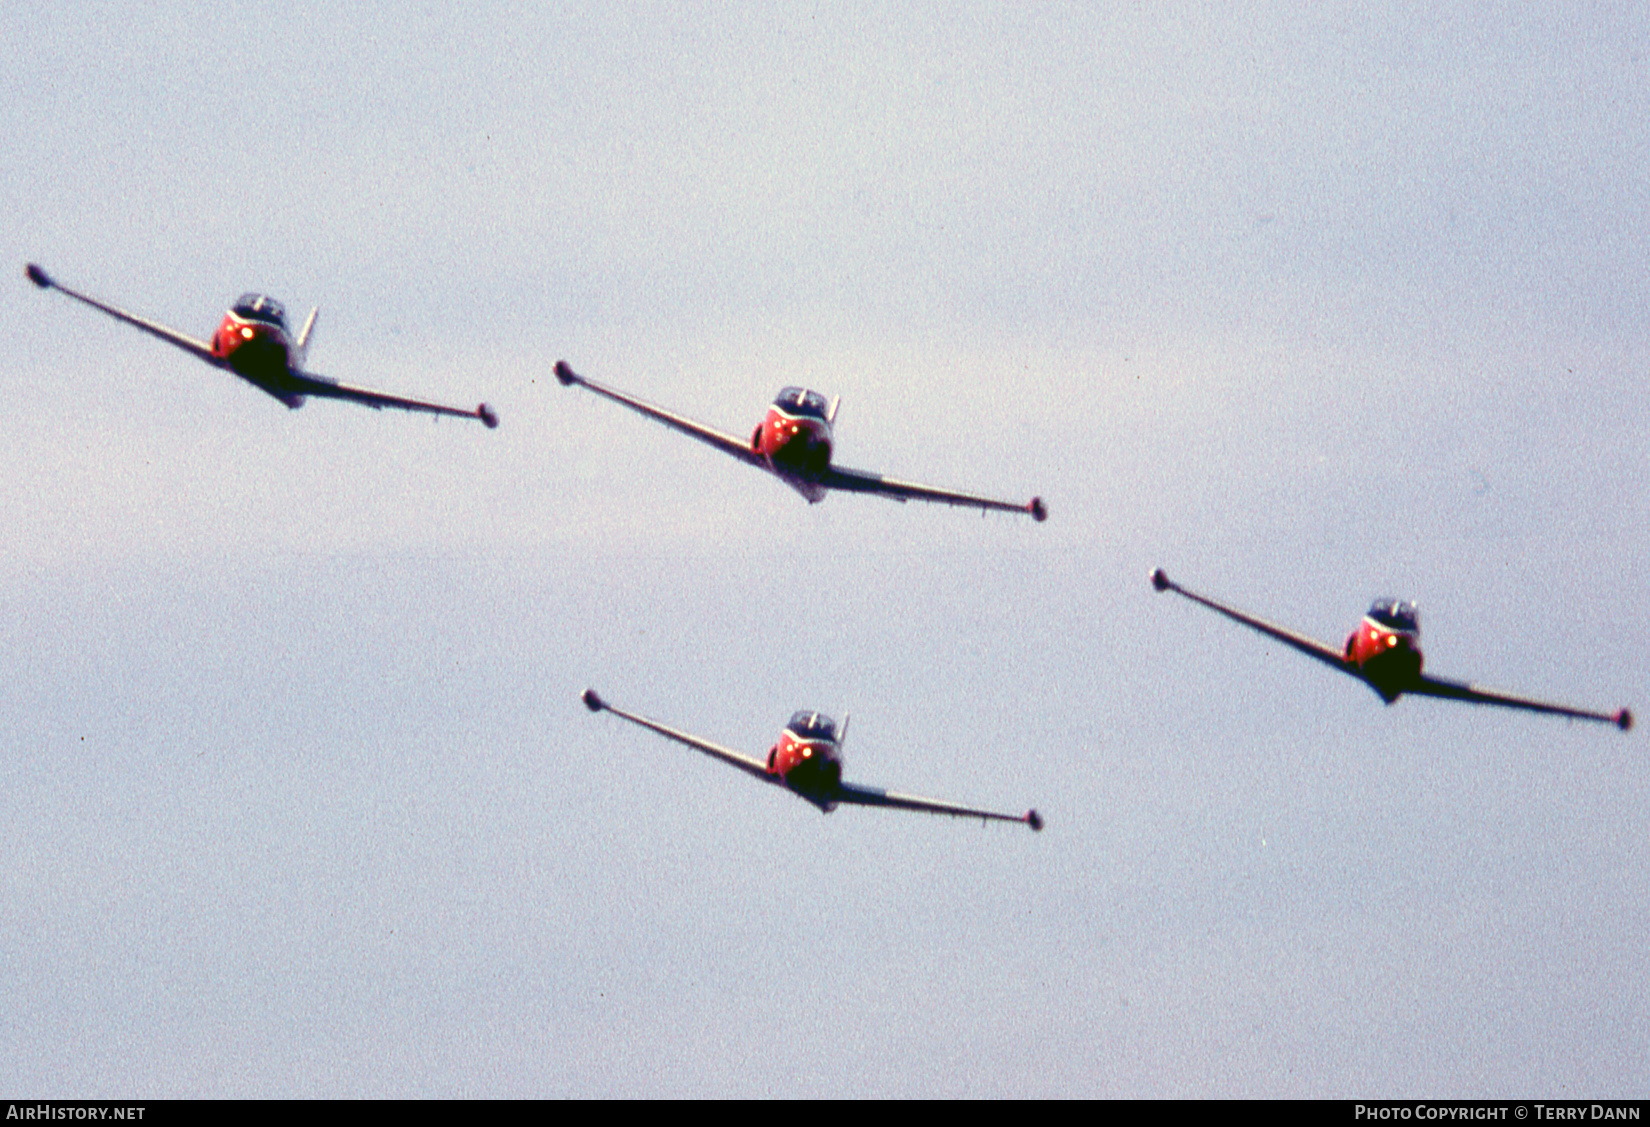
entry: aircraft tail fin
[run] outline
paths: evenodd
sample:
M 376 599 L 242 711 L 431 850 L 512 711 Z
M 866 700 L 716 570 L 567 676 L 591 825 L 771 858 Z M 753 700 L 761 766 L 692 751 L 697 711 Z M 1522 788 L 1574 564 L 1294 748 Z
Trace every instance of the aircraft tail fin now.
M 301 367 L 303 359 L 307 357 L 307 350 L 318 314 L 318 307 L 313 307 L 302 327 L 296 339 L 295 345 L 299 355 Z
M 828 425 L 834 425 L 834 421 L 841 402 L 841 395 L 833 397 L 826 416 L 826 421 Z

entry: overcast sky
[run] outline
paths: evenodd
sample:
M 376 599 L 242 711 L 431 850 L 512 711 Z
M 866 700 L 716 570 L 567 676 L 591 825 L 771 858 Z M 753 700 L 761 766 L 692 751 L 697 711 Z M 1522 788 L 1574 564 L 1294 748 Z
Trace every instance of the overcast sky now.
M 1650 311 L 1650 15 L 1642 5 L 1282 6 L 631 5 L 620 10 L 498 3 L 403 14 L 275 2 L 250 12 L 170 2 L 0 8 L 0 200 L 10 378 L 0 381 L 0 842 L 0 1087 L 33 1095 L 1641 1096 L 1650 1067 L 1650 789 L 1644 732 L 1411 698 L 1387 708 L 1366 688 L 1148 584 L 1150 568 L 1337 645 L 1376 594 L 1420 600 L 1428 670 L 1590 708 L 1650 707 Z M 556 360 L 741 435 L 787 383 L 841 395 L 840 463 L 1051 507 L 1048 522 L 839 495 L 813 507 L 779 482 L 550 376 Z M 252 387 L 22 279 L 29 260 L 74 286 L 203 338 L 243 289 L 321 310 L 310 363 L 355 384 L 499 409 L 501 429 L 321 401 L 291 412 Z M 829 814 L 577 702 L 587 684 L 620 705 L 760 756 L 794 708 L 853 714 L 847 778 L 1047 818 L 1045 832 L 848 807 Z

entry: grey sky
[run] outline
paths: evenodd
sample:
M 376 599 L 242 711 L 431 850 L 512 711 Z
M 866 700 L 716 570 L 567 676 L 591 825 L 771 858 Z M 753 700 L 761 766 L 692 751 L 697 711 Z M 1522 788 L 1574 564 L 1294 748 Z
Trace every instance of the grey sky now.
M 1376 593 L 1420 600 L 1430 670 L 1585 706 L 1650 710 L 1646 227 L 1650 209 L 1650 25 L 1642 6 L 1288 7 L 637 6 L 601 13 L 525 4 L 400 15 L 279 3 L 233 17 L 208 4 L 0 10 L 3 242 L 16 275 L 0 306 L 14 365 L 1 386 L 0 787 L 8 797 L 0 939 L 0 1083 L 37 1095 L 1641 1095 L 1650 1064 L 1644 735 L 1373 693 L 1147 585 L 1149 568 L 1335 643 Z M 740 433 L 784 383 L 843 395 L 837 455 L 847 465 L 1051 505 L 1047 524 L 845 496 L 811 507 L 782 485 L 550 377 L 554 360 Z M 202 337 L 242 289 L 323 307 L 311 362 L 337 379 L 500 409 L 501 430 L 320 402 L 297 410 L 22 280 L 22 263 Z M 760 755 L 794 707 L 853 714 L 848 777 L 970 803 L 1044 811 L 1046 832 L 805 804 L 577 704 L 586 684 L 622 705 Z

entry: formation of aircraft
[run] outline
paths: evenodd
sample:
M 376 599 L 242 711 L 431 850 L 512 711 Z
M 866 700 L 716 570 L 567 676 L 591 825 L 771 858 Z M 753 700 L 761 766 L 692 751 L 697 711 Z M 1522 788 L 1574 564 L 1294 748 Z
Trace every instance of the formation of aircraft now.
M 783 786 L 828 814 L 839 804 L 885 807 L 993 821 L 1020 822 L 1039 832 L 1044 821 L 1034 808 L 1021 816 L 996 812 L 842 782 L 842 743 L 846 733 L 847 719 L 839 730 L 832 718 L 807 710 L 795 712 L 764 761 L 718 745 L 609 704 L 590 688 L 580 698 L 591 712 L 606 711 L 725 762 L 766 783 Z
M 832 465 L 833 426 L 839 403 L 804 388 L 783 388 L 747 441 L 576 374 L 565 361 L 557 362 L 554 373 L 563 386 L 579 385 L 774 474 L 815 504 L 833 489 L 1032 515 L 1040 523 L 1048 514 L 1040 497 L 1022 505 L 908 482 Z M 310 397 L 345 399 L 375 408 L 389 407 L 479 419 L 490 429 L 498 426 L 498 416 L 485 402 L 472 410 L 345 385 L 303 370 L 317 314 L 313 309 L 296 336 L 291 336 L 282 305 L 265 295 L 245 293 L 226 314 L 210 341 L 201 341 L 61 285 L 31 262 L 24 273 L 38 288 L 53 289 L 237 375 L 293 409 Z M 1487 704 L 1614 724 L 1625 731 L 1633 725 L 1629 709 L 1606 713 L 1553 704 L 1424 674 L 1418 613 L 1413 602 L 1377 599 L 1341 650 L 1185 589 L 1158 568 L 1150 574 L 1155 590 L 1175 592 L 1364 682 L 1389 705 L 1405 693 Z M 609 704 L 590 688 L 581 697 L 591 712 L 606 711 L 725 762 L 762 781 L 784 787 L 828 814 L 840 804 L 886 807 L 993 821 L 1020 822 L 1039 832 L 1044 822 L 1035 809 L 1018 816 L 843 782 L 842 744 L 847 730 L 819 712 L 796 712 L 764 760 L 748 756 Z
M 1151 573 L 1151 583 L 1158 592 L 1172 591 L 1269 636 L 1337 670 L 1362 680 L 1389 705 L 1405 693 L 1500 706 L 1613 724 L 1625 731 L 1631 729 L 1632 717 L 1627 707 L 1610 714 L 1575 708 L 1489 690 L 1466 683 L 1433 677 L 1422 672 L 1423 656 L 1419 646 L 1419 614 L 1414 602 L 1385 598 L 1376 600 L 1341 650 L 1190 591 L 1169 579 L 1160 567 Z
M 386 407 L 479 419 L 490 429 L 498 427 L 498 415 L 487 403 L 468 409 L 351 386 L 302 370 L 319 309 L 313 309 L 295 338 L 290 333 L 282 304 L 263 294 L 244 293 L 227 312 L 211 340 L 204 342 L 61 285 L 36 264 L 28 263 L 25 272 L 28 279 L 41 289 L 53 289 L 175 346 L 214 366 L 234 373 L 293 409 L 310 397 L 348 400 L 377 409 Z
M 1047 509 L 1040 497 L 1021 504 L 901 481 L 872 473 L 832 466 L 833 425 L 841 397 L 829 402 L 819 393 L 796 387 L 784 388 L 747 441 L 700 423 L 619 390 L 577 375 L 565 361 L 559 361 L 554 372 L 564 386 L 579 385 L 639 412 L 674 429 L 705 442 L 742 461 L 772 472 L 813 504 L 821 501 L 830 490 L 877 494 L 901 501 L 918 500 L 991 510 L 1030 514 L 1039 523 L 1047 518 Z

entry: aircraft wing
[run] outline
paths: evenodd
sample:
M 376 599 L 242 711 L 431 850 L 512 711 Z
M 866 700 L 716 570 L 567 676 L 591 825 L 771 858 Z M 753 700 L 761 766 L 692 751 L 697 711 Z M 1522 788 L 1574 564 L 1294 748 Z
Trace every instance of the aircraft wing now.
M 29 280 L 42 289 L 55 289 L 62 293 L 188 352 L 208 363 L 218 367 L 224 366 L 221 360 L 213 355 L 210 345 L 153 321 L 128 312 L 61 285 L 36 264 L 28 263 L 25 272 Z
M 1263 633 L 1301 652 L 1345 673 L 1358 676 L 1356 666 L 1347 660 L 1342 651 L 1304 635 L 1222 604 L 1188 590 L 1170 580 L 1162 569 L 1158 568 L 1151 573 L 1152 584 L 1159 592 L 1172 590 L 1233 620 Z
M 817 480 L 818 484 L 836 490 L 883 495 L 899 501 L 919 500 L 992 510 L 1031 514 L 1039 523 L 1047 518 L 1047 509 L 1040 497 L 1035 497 L 1028 503 L 1014 503 L 902 481 L 864 471 L 833 467 L 827 469 Z
M 1404 688 L 1404 693 L 1517 708 L 1538 712 L 1614 724 L 1625 731 L 1631 729 L 1632 719 L 1630 710 L 1623 708 L 1614 713 L 1605 713 L 1542 702 L 1527 698 L 1485 689 L 1463 682 L 1459 682 L 1423 675 L 1416 683 Z
M 1034 808 L 1021 816 L 972 808 L 952 803 L 896 793 L 877 788 L 843 784 L 831 798 L 836 802 L 872 806 L 878 806 L 956 816 L 1023 823 L 1040 832 L 1043 826 L 1043 819 Z
M 579 385 L 645 415 L 674 429 L 703 441 L 745 462 L 767 469 L 765 461 L 752 450 L 748 442 L 737 437 L 720 431 L 626 393 L 580 376 L 564 361 L 558 361 L 555 367 L 555 375 L 564 386 Z
M 781 780 L 769 774 L 763 761 L 720 746 L 638 715 L 614 707 L 603 700 L 594 689 L 587 689 L 580 698 L 592 712 L 606 711 L 721 760 L 767 782 L 780 784 Z
M 472 409 L 463 408 L 347 385 L 313 374 L 293 372 L 291 376 L 292 390 L 299 395 L 346 400 L 378 409 L 386 407 L 443 415 L 479 419 L 490 429 L 496 428 L 499 422 L 497 412 L 485 402 Z

